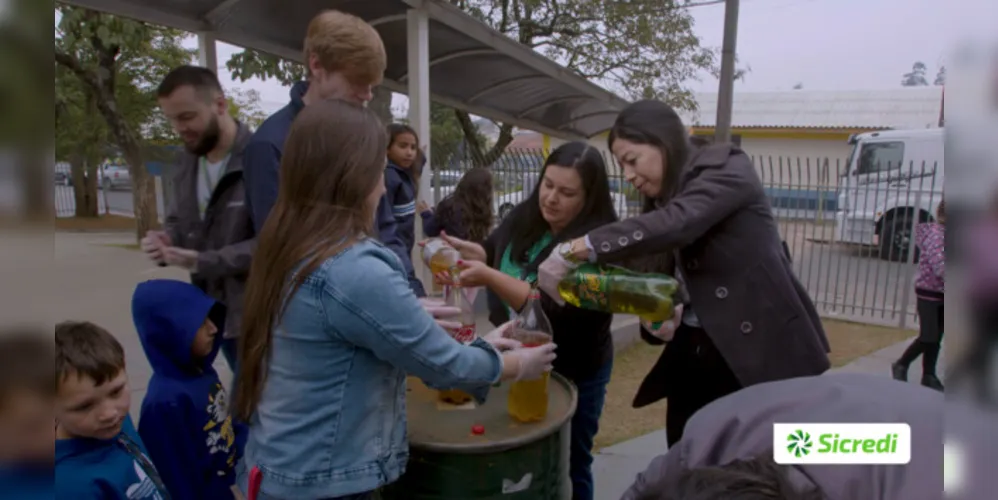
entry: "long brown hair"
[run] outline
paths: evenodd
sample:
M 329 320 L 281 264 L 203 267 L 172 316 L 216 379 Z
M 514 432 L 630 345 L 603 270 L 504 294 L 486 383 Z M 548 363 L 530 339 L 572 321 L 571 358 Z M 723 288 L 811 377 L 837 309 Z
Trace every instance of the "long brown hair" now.
M 452 193 L 440 205 L 438 214 L 441 219 L 448 219 L 459 205 L 461 212 L 461 222 L 467 234 L 464 236 L 469 240 L 475 242 L 483 242 L 489 234 L 493 224 L 493 178 L 492 173 L 489 169 L 482 167 L 475 167 L 464 174 Z
M 239 372 L 234 404 L 236 418 L 247 422 L 260 400 L 267 375 L 266 364 L 269 356 L 274 327 L 279 324 L 287 298 L 293 295 L 304 280 L 325 261 L 373 231 L 375 207 L 368 206 L 367 199 L 382 180 L 387 142 L 384 127 L 376 115 L 368 109 L 342 101 L 323 101 L 305 106 L 293 123 L 286 142 L 280 169 L 279 193 L 275 204 L 260 233 L 246 288 L 239 355 Z

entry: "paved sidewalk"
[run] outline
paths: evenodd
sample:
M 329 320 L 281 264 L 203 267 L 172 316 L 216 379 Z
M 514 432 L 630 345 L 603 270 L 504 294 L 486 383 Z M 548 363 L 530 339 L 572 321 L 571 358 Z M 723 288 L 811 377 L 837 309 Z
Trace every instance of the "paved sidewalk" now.
M 636 475 L 645 470 L 652 458 L 661 454 L 667 450 L 665 428 L 637 438 L 602 449 L 594 457 L 593 469 L 595 486 L 595 498 L 602 500 L 617 500 L 633 482 Z M 830 370 L 829 373 L 842 372 L 879 374 L 890 378 L 890 364 L 898 358 L 910 342 L 909 340 L 885 348 L 858 359 L 844 366 Z M 909 374 L 909 383 L 919 383 L 921 376 L 921 357 L 911 367 Z M 942 379 L 945 371 L 944 353 L 941 353 L 937 372 Z

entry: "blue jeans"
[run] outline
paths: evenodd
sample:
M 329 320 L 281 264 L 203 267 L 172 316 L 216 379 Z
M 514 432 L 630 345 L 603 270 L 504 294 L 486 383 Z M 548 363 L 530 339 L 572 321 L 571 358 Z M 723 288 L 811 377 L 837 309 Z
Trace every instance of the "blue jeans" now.
M 236 382 L 238 371 L 238 338 L 230 338 L 228 339 L 223 339 L 221 346 L 221 351 L 229 366 L 232 372 L 232 379 L 230 387 L 228 389 L 229 398 L 234 397 L 234 393 L 236 386 Z
M 598 431 L 599 420 L 603 409 L 606 393 L 606 389 L 611 377 L 613 363 L 612 358 L 590 378 L 581 380 L 574 380 L 578 390 L 578 399 L 577 408 L 571 423 L 570 474 L 573 490 L 572 500 L 594 500 L 594 487 L 591 467 L 593 460 L 592 450 L 594 443 L 594 438 Z

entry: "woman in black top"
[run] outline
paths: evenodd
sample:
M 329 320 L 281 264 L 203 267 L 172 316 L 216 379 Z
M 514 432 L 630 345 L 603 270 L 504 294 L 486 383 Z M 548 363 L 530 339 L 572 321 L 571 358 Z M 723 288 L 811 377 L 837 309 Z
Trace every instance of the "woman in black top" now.
M 538 266 L 558 243 L 585 235 L 589 230 L 617 220 L 610 194 L 605 162 L 599 152 L 585 143 L 571 142 L 561 146 L 549 155 L 540 173 L 540 179 L 529 198 L 516 207 L 481 245 L 443 235 L 462 254 L 461 284 L 489 287 L 490 322 L 499 325 L 507 321 L 511 312 L 519 311 L 525 303 Z M 570 471 L 574 500 L 593 500 L 593 483 L 591 469 L 593 440 L 596 433 L 612 368 L 613 346 L 610 330 L 612 315 L 559 305 L 542 292 L 541 303 L 553 329 L 554 341 L 559 347 L 553 369 L 573 381 L 578 388 L 578 406 L 571 423 L 571 448 Z

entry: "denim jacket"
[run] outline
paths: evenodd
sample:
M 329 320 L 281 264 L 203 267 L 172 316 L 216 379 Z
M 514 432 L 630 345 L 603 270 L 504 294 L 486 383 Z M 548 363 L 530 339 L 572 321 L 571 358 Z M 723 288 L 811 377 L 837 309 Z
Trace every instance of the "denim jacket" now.
M 247 471 L 256 465 L 262 473 L 261 493 L 278 498 L 301 499 L 336 497 L 373 490 L 396 479 L 404 472 L 408 454 L 405 399 L 406 373 L 422 378 L 429 386 L 464 389 L 482 401 L 492 383 L 498 380 L 502 370 L 500 354 L 480 338 L 469 345 L 457 344 L 427 313 L 409 287 L 402 264 L 393 253 L 374 240 L 366 239 L 330 258 L 315 270 L 289 299 L 283 316 L 274 331 L 262 397 L 253 416 L 238 485 L 245 493 Z

